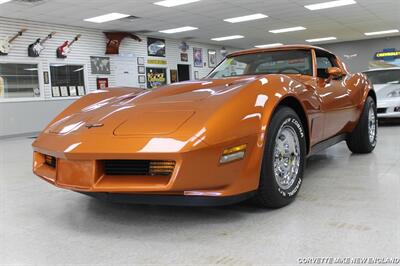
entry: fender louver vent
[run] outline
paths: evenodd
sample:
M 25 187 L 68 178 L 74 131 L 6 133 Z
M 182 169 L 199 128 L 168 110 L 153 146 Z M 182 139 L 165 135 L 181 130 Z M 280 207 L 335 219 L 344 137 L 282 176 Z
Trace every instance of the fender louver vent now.
M 173 173 L 175 166 L 175 161 L 161 161 L 139 160 L 105 160 L 104 163 L 104 170 L 106 175 L 125 175 L 130 176 L 128 175 L 137 176 L 139 175 L 144 176 L 169 176 Z

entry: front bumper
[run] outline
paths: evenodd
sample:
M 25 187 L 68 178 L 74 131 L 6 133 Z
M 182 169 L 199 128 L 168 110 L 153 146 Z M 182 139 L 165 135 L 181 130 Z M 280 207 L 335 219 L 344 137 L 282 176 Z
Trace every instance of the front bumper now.
M 89 152 L 83 145 L 79 146 L 83 152 L 76 150 L 71 152 L 68 148 L 57 149 L 52 143 L 57 141 L 58 136 L 52 136 L 50 141 L 46 138 L 38 140 L 34 145 L 34 160 L 33 169 L 34 173 L 48 182 L 58 187 L 68 189 L 98 197 L 116 201 L 145 203 L 150 201 L 156 203 L 166 201 L 170 205 L 223 205 L 237 202 L 246 198 L 242 194 L 257 190 L 261 164 L 262 149 L 258 142 L 259 134 L 250 136 L 211 146 L 200 144 L 198 149 L 182 152 L 143 153 L 139 152 L 122 152 L 122 147 L 130 146 L 129 141 L 137 142 L 137 140 L 124 139 L 124 145 L 118 146 L 118 140 L 114 140 L 113 144 L 104 149 L 97 145 L 90 148 L 96 147 L 97 151 Z M 111 175 L 105 173 L 103 160 L 167 160 L 176 162 L 175 168 L 171 176 Z M 242 143 L 248 144 L 244 159 L 221 165 L 219 160 L 224 149 Z M 56 156 L 56 167 L 52 167 L 45 163 L 45 155 Z
M 377 114 L 379 118 L 400 118 L 400 99 L 398 98 L 395 98 L 391 99 L 378 99 L 377 107 L 378 113 L 379 114 Z

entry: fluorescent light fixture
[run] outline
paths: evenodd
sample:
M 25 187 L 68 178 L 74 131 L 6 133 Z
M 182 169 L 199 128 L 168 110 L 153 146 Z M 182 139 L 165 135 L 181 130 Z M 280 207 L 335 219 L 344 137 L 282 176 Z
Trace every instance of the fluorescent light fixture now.
M 158 32 L 163 33 L 170 34 L 183 32 L 196 30 L 199 28 L 188 26 L 184 26 L 186 27 L 181 27 L 172 29 L 162 30 Z
M 166 7 L 172 7 L 187 4 L 197 2 L 201 0 L 163 0 L 165 1 L 161 1 L 153 3 L 153 4 Z
M 282 29 L 270 30 L 269 32 L 276 34 L 279 33 L 283 33 L 297 31 L 306 30 L 306 28 L 301 26 L 297 26 L 297 27 L 284 28 Z
M 108 14 L 107 14 L 95 17 L 90 18 L 83 20 L 86 21 L 96 23 L 102 23 L 111 21 L 116 20 L 127 17 L 131 16 L 129 15 L 118 13 L 110 13 Z
M 225 41 L 227 40 L 240 39 L 245 37 L 241 35 L 234 35 L 232 36 L 227 36 L 223 37 L 213 38 L 210 40 L 217 41 Z
M 343 6 L 350 5 L 358 3 L 357 2 L 353 0 L 337 0 L 339 1 L 334 1 L 324 2 L 316 4 L 306 5 L 304 7 L 310 10 L 317 10 L 331 8 Z
M 3 4 L 11 1 L 12 0 L 0 0 L 0 4 Z
M 249 21 L 261 19 L 266 18 L 269 16 L 259 13 L 257 14 L 248 15 L 244 16 L 236 17 L 232 18 L 224 19 L 224 21 L 232 23 L 236 23 Z
M 280 46 L 284 45 L 281 43 L 272 43 L 270 44 L 257 45 L 254 47 L 259 48 L 268 48 Z
M 324 37 L 324 38 L 308 39 L 305 41 L 310 43 L 319 42 L 328 41 L 332 40 L 336 40 L 338 38 L 334 37 Z
M 380 35 L 384 34 L 399 33 L 399 30 L 395 29 L 391 30 L 387 30 L 383 31 L 371 32 L 363 33 L 367 36 Z

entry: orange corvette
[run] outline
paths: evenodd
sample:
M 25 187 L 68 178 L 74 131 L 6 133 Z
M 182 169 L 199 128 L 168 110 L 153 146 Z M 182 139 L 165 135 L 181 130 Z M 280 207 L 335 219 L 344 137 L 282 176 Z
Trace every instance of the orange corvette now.
M 293 45 L 267 49 L 254 49 L 232 53 L 203 80 L 178 83 L 152 90 L 119 88 L 97 91 L 79 99 L 56 117 L 33 143 L 34 155 L 33 172 L 53 185 L 100 198 L 118 202 L 182 205 L 219 205 L 230 204 L 251 198 L 260 205 L 275 208 L 282 207 L 293 201 L 300 188 L 307 156 L 329 146 L 345 140 L 350 150 L 355 153 L 369 153 L 375 148 L 377 135 L 376 96 L 371 84 L 364 74 L 350 74 L 337 56 L 325 50 L 314 46 Z

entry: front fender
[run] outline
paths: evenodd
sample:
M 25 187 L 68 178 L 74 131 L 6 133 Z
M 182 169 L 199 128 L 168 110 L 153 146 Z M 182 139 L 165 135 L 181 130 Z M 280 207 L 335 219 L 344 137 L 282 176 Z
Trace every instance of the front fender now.
M 222 105 L 207 121 L 205 125 L 207 132 L 204 142 L 210 145 L 226 142 L 246 137 L 252 135 L 259 135 L 259 145 L 263 146 L 264 138 L 271 117 L 280 102 L 287 97 L 295 97 L 300 103 L 302 98 L 312 97 L 311 93 L 303 83 L 285 75 L 266 75 L 258 78 L 246 85 L 237 93 Z M 307 101 L 303 102 L 302 104 L 308 104 Z

